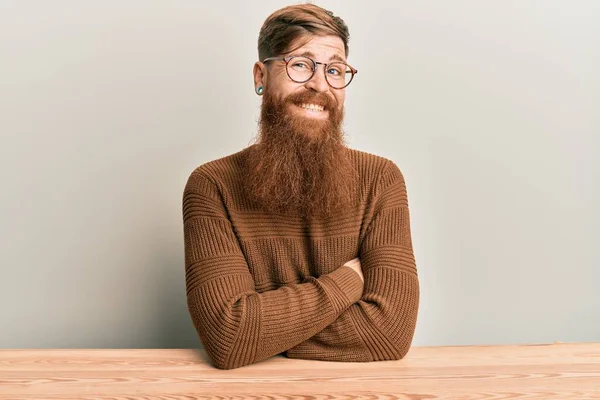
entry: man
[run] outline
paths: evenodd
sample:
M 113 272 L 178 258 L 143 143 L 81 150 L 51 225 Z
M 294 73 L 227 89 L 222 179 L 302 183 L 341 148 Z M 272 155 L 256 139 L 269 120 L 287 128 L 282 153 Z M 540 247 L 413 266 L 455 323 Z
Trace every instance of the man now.
M 419 300 L 419 283 L 412 246 L 405 181 L 398 167 L 390 159 L 346 147 L 341 127 L 346 89 L 358 71 L 347 63 L 349 30 L 340 18 L 314 4 L 304 4 L 282 8 L 267 18 L 260 31 L 258 43 L 259 60 L 253 68 L 255 92 L 263 97 L 257 142 L 236 153 L 201 165 L 192 172 L 184 189 L 183 204 L 187 299 L 192 320 L 207 353 L 217 368 L 230 369 L 254 363 L 280 353 L 288 357 L 334 361 L 370 361 L 400 359 L 406 355 L 411 345 L 416 325 Z

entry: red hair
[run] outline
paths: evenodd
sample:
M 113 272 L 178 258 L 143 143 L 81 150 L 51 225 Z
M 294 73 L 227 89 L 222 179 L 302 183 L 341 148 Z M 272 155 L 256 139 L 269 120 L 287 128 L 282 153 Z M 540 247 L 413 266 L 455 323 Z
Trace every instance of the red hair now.
M 336 35 L 343 40 L 346 58 L 348 54 L 349 31 L 347 26 L 341 18 L 333 15 L 333 13 L 314 4 L 299 4 L 285 7 L 274 12 L 266 19 L 260 30 L 258 41 L 258 55 L 260 61 L 272 56 L 276 56 L 293 51 L 290 47 L 292 43 L 301 38 L 307 39 L 296 47 L 302 46 L 314 36 Z

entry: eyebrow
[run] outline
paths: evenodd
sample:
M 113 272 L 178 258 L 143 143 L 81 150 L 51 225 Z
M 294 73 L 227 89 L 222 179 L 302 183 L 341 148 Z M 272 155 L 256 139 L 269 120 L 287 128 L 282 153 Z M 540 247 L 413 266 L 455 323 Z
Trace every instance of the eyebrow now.
M 329 61 L 336 60 L 334 61 L 339 61 L 345 63 L 346 63 L 346 60 L 337 54 L 334 54 L 330 59 Z M 297 55 L 297 56 L 301 56 L 313 58 L 315 57 L 313 53 L 309 51 L 306 51 L 302 53 Z

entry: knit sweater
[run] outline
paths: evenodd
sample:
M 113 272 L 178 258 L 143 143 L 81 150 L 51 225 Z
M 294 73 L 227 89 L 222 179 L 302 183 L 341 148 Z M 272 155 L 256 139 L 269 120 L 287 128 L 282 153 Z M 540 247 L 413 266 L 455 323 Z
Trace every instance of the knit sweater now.
M 192 321 L 207 354 L 217 368 L 231 369 L 255 363 L 279 353 L 289 357 L 315 360 L 360 362 L 401 359 L 408 353 L 415 332 L 419 303 L 419 285 L 411 237 L 407 193 L 403 174 L 394 162 L 384 157 L 348 148 L 351 159 L 360 176 L 355 205 L 351 203 L 341 215 L 319 219 L 304 218 L 264 212 L 247 201 L 242 190 L 241 179 L 248 147 L 238 152 L 200 165 L 191 173 L 184 188 L 182 205 L 185 255 L 185 271 L 187 302 Z M 343 264 L 356 257 L 360 258 L 364 284 L 357 272 Z

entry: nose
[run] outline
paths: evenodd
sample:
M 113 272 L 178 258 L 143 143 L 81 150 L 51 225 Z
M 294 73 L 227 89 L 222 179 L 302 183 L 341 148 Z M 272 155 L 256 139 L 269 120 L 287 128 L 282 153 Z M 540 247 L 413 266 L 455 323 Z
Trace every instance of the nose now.
M 306 82 L 305 85 L 308 88 L 310 88 L 318 92 L 325 92 L 329 91 L 329 85 L 326 80 L 325 75 L 325 65 L 317 64 L 316 70 L 311 79 Z

